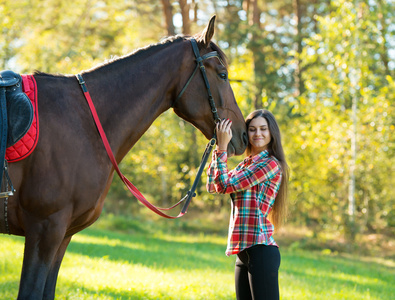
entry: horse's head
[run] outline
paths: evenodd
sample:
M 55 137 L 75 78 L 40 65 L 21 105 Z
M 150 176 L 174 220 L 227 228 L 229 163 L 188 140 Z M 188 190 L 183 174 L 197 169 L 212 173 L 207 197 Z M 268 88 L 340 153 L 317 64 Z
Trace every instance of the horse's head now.
M 205 71 L 212 96 L 214 100 L 214 105 L 210 105 L 209 93 L 202 74 L 200 68 L 196 68 L 196 74 L 192 72 L 196 66 L 198 60 L 192 50 L 191 41 L 184 41 L 189 44 L 186 48 L 187 52 L 182 59 L 181 74 L 183 73 L 179 89 L 180 93 L 173 105 L 175 113 L 182 118 L 191 123 L 201 131 L 208 139 L 212 138 L 215 127 L 215 121 L 216 114 L 212 112 L 215 106 L 219 118 L 229 118 L 232 122 L 232 130 L 233 136 L 228 148 L 229 155 L 239 155 L 243 153 L 246 148 L 248 140 L 246 132 L 246 125 L 242 114 L 236 102 L 228 77 L 226 57 L 219 47 L 211 41 L 214 31 L 215 16 L 214 15 L 203 32 L 195 36 L 198 55 L 202 57 Z

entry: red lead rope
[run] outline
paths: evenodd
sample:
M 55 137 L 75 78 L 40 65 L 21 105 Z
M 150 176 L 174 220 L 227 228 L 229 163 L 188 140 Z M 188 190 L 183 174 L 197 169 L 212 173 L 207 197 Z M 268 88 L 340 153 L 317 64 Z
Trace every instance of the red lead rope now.
M 185 198 L 180 201 L 176 204 L 169 208 L 159 208 L 150 203 L 134 185 L 122 174 L 119 168 L 112 151 L 105 133 L 103 129 L 98 116 L 96 110 L 86 86 L 85 82 L 80 74 L 76 75 L 76 76 L 82 88 L 84 94 L 87 101 L 96 125 L 108 155 L 111 161 L 116 172 L 132 194 L 144 205 L 151 210 L 157 214 L 163 217 L 170 219 L 174 219 L 178 218 L 182 216 L 186 213 L 186 209 L 180 212 L 178 216 L 170 216 L 162 212 L 161 210 L 169 210 L 179 205 Z

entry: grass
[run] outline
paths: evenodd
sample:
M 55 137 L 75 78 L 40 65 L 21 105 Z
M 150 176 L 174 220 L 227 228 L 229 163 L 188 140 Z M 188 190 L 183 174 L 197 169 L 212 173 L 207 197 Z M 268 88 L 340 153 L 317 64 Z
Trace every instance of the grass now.
M 207 234 L 199 233 L 193 222 L 188 225 L 172 221 L 140 223 L 124 219 L 106 217 L 90 228 L 74 236 L 67 252 L 61 268 L 57 286 L 56 299 L 195 299 L 234 299 L 234 257 L 226 257 L 224 253 L 226 241 L 226 235 Z M 379 259 L 368 257 L 355 257 L 351 255 L 335 254 L 329 250 L 314 251 L 303 249 L 296 243 L 283 243 L 287 246 L 281 247 L 282 260 L 280 270 L 280 290 L 282 299 L 392 299 L 395 294 L 394 278 L 395 278 L 394 262 L 389 259 Z M 12 236 L 0 235 L 0 299 L 15 299 L 17 294 L 23 253 L 23 238 Z

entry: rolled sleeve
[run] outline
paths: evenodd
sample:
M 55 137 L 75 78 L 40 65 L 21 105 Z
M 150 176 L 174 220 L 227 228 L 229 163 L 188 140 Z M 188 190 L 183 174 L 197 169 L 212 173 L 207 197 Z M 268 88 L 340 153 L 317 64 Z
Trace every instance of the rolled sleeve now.
M 221 187 L 221 177 L 223 177 L 228 172 L 227 167 L 227 152 L 225 151 L 214 150 L 212 154 L 212 160 L 207 171 L 207 174 L 208 178 L 206 187 L 208 192 L 211 193 L 221 193 L 222 188 Z

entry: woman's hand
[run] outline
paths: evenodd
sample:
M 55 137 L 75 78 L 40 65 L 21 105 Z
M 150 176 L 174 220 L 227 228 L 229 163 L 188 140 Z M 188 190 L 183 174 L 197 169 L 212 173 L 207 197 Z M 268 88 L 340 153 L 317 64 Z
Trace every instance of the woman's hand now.
M 231 129 L 232 121 L 228 119 L 223 119 L 222 121 L 218 122 L 216 126 L 217 142 L 217 150 L 223 151 L 227 151 L 227 148 L 230 141 L 232 137 L 232 131 Z

